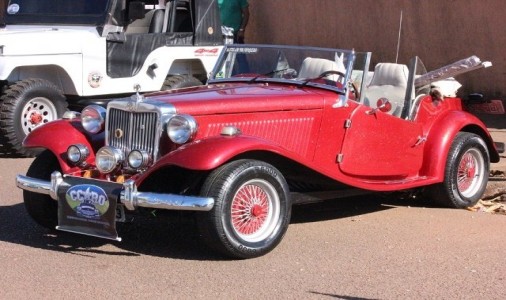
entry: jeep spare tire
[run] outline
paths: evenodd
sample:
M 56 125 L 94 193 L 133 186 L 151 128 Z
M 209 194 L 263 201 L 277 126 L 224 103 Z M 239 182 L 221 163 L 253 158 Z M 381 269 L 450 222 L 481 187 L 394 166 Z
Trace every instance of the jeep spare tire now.
M 172 76 L 168 76 L 165 80 L 164 82 L 161 90 L 168 90 L 182 88 L 197 86 L 203 85 L 203 83 L 195 77 L 187 75 L 176 75 Z
M 36 128 L 44 124 L 62 117 L 67 107 L 67 103 L 64 95 L 55 85 L 48 81 L 40 79 L 26 79 L 17 82 L 7 87 L 4 92 L 1 98 L 0 123 L 0 132 L 4 145 L 6 151 L 29 157 L 37 155 L 41 150 L 23 148 L 22 143 L 25 137 Z

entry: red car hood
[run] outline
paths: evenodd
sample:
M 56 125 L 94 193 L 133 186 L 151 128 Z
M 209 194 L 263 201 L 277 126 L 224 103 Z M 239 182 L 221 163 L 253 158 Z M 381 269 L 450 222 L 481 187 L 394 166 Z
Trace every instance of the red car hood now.
M 239 83 L 237 84 L 218 84 L 199 87 L 175 90 L 150 94 L 148 98 L 153 100 L 170 103 L 174 105 L 178 113 L 196 115 L 219 114 L 289 110 L 302 110 L 319 109 L 323 107 L 325 93 L 337 98 L 337 94 L 324 90 L 308 88 L 299 88 L 295 86 L 268 83 L 257 83 L 253 84 L 245 83 Z

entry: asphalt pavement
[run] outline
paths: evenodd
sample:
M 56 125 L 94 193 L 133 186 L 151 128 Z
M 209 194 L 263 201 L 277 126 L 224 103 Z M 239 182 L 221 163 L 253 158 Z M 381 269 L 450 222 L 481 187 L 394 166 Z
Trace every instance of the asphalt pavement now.
M 210 252 L 200 240 L 193 221 L 174 215 L 166 221 L 142 220 L 121 226 L 119 230 L 123 242 L 114 242 L 61 232 L 49 231 L 38 226 L 28 216 L 23 205 L 22 191 L 14 187 L 14 175 L 26 172 L 32 159 L 0 158 L 0 299 L 207 299 L 211 298 L 220 299 L 506 299 L 506 241 L 504 234 L 506 219 L 504 215 L 434 207 L 422 199 L 415 201 L 374 196 L 332 200 L 320 203 L 294 207 L 291 224 L 284 239 L 279 246 L 266 256 L 248 260 L 228 260 Z

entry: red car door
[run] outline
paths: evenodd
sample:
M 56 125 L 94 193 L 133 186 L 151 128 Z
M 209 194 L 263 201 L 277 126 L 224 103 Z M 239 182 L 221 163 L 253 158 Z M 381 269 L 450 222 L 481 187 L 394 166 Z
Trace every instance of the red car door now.
M 417 174 L 422 164 L 424 138 L 420 124 L 405 120 L 379 111 L 372 113 L 370 107 L 360 105 L 355 109 L 347 123 L 347 127 L 341 152 L 339 156 L 339 165 L 342 172 L 348 175 L 376 180 L 402 178 L 412 176 Z

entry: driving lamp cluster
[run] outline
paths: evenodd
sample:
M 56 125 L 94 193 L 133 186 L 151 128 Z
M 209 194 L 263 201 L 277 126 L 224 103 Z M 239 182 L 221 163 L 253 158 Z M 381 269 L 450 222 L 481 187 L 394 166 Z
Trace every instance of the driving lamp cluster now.
M 102 173 L 110 173 L 125 162 L 125 156 L 122 150 L 109 146 L 104 146 L 98 150 L 95 156 L 95 163 L 98 170 Z M 152 163 L 152 156 L 147 151 L 141 150 L 133 150 L 127 155 L 126 161 L 131 169 L 144 169 Z M 68 146 L 67 153 L 67 159 L 72 163 L 76 165 L 82 165 L 86 160 L 89 157 L 90 151 L 85 145 L 79 144 Z
M 126 158 L 123 150 L 110 146 L 104 146 L 98 150 L 95 156 L 95 163 L 98 170 L 102 173 L 111 173 L 119 166 L 126 162 L 131 169 L 143 169 L 149 166 L 153 161 L 152 155 L 146 151 L 135 149 L 129 152 Z M 167 121 L 166 126 L 167 134 L 171 141 L 177 144 L 183 144 L 189 141 L 195 136 L 197 129 L 197 124 L 195 119 L 188 115 L 174 115 Z M 106 109 L 97 105 L 91 105 L 82 110 L 81 117 L 81 123 L 84 129 L 88 132 L 94 134 L 102 132 L 105 127 L 105 123 Z M 90 154 L 90 150 L 87 146 L 80 144 L 76 144 L 68 147 L 67 152 L 67 158 L 73 165 L 84 165 Z

